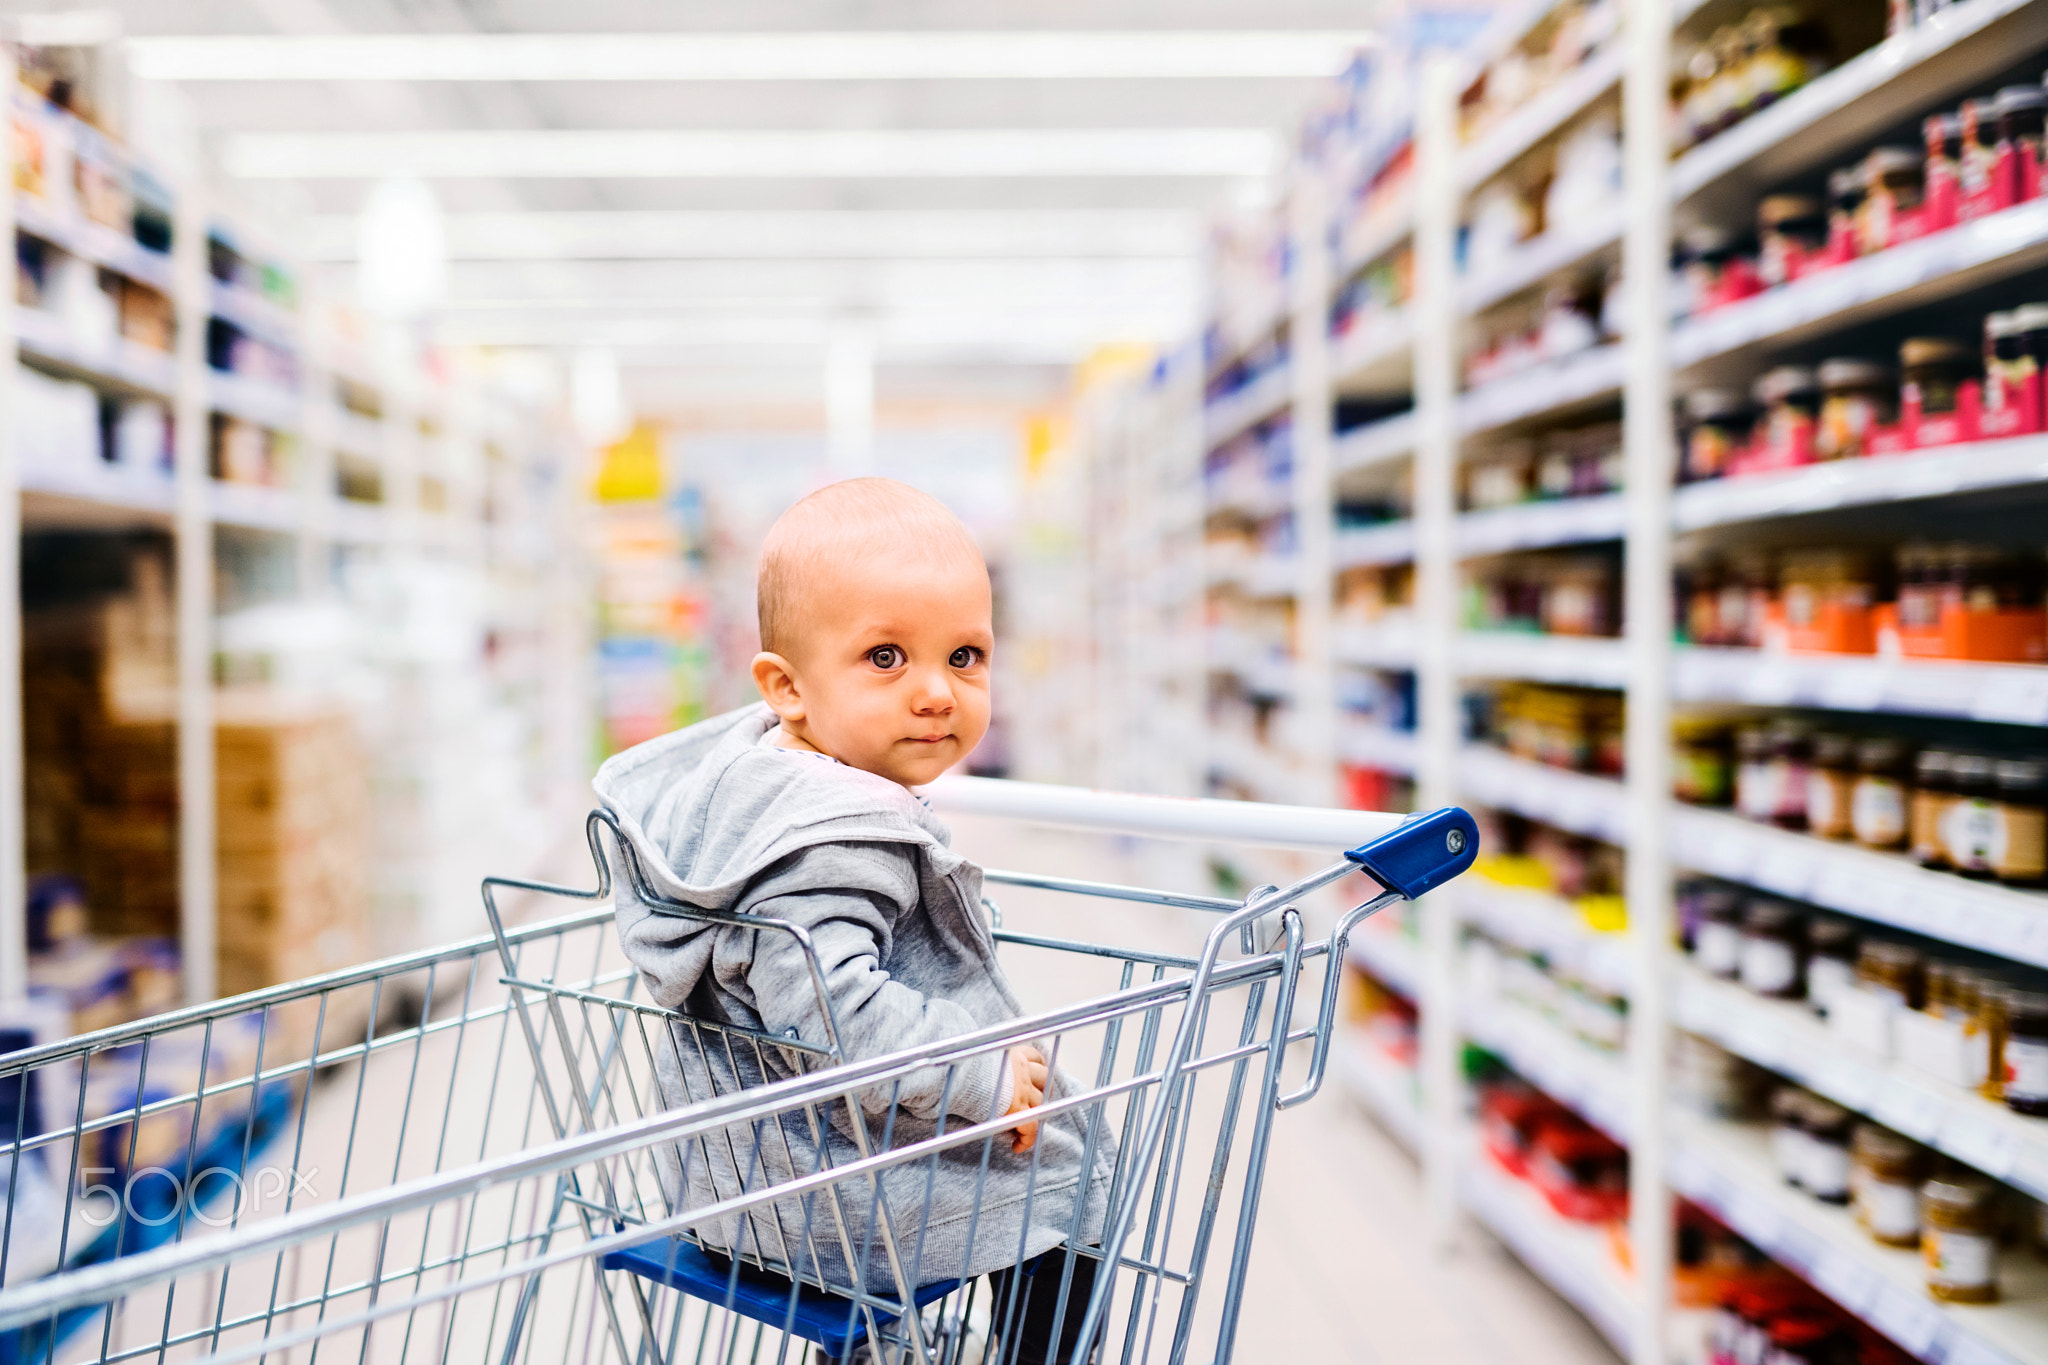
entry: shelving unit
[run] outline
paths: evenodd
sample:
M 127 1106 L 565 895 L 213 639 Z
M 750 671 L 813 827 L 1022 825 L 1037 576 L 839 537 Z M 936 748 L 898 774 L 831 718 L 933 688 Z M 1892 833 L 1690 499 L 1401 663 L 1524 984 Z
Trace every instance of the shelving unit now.
M 1917 143 L 1920 118 L 2048 65 L 2048 0 L 1961 0 L 1834 66 L 1745 120 L 1673 156 L 1667 75 L 1674 38 L 1696 41 L 1744 7 L 1642 0 L 1579 68 L 1461 144 L 1459 98 L 1493 59 L 1539 31 L 1557 0 L 1530 0 L 1457 57 L 1413 60 L 1412 168 L 1399 183 L 1375 179 L 1396 160 L 1385 139 L 1321 158 L 1315 139 L 1293 174 L 1289 401 L 1276 409 L 1279 380 L 1211 407 L 1204 421 L 1209 449 L 1265 420 L 1329 438 L 1326 495 L 1396 508 L 1393 519 L 1300 537 L 1290 557 L 1211 573 L 1212 591 L 1289 605 L 1323 582 L 1387 584 L 1413 571 L 1401 600 L 1336 611 L 1325 639 L 1308 638 L 1301 613 L 1284 652 L 1209 654 L 1210 695 L 1256 695 L 1271 717 L 1257 733 L 1232 733 L 1212 751 L 1211 789 L 1242 794 L 1318 760 L 1413 779 L 1419 804 L 1465 800 L 1625 850 L 1629 930 L 1596 935 L 1563 899 L 1469 876 L 1424 906 L 1419 936 L 1361 935 L 1351 965 L 1418 1004 L 1423 1035 L 1416 1090 L 1395 1107 L 1371 1057 L 1346 1063 L 1355 1094 L 1418 1154 L 1443 1240 L 1452 1203 L 1477 1217 L 1639 1363 L 1666 1361 L 1671 1200 L 1697 1202 L 1920 1360 L 2048 1365 L 2048 1285 L 2021 1256 L 1996 1308 L 1943 1305 L 1926 1296 L 1916 1260 L 1873 1245 L 1847 1218 L 1781 1186 L 1748 1127 L 1683 1115 L 1666 1094 L 1673 1033 L 1694 1033 L 2033 1195 L 2048 1197 L 2048 1124 L 1855 1052 L 1803 1009 L 1768 1002 L 1702 975 L 1677 953 L 1672 891 L 1679 872 L 1705 874 L 2028 968 L 2048 968 L 2048 893 L 2002 887 L 1670 800 L 1671 709 L 1797 708 L 1846 724 L 1988 723 L 2048 729 L 2048 666 L 1672 645 L 1672 571 L 1680 547 L 1812 544 L 1821 526 L 1899 538 L 1918 520 L 2048 493 L 2048 435 L 2016 436 L 1676 486 L 1675 397 L 1696 385 L 1745 385 L 1772 363 L 1814 363 L 1841 334 L 1874 335 L 1961 292 L 1998 290 L 2004 308 L 2048 285 L 2048 198 L 1923 237 L 1673 324 L 1670 269 L 1674 228 L 1749 223 L 1763 193 L 1809 187 L 1880 140 Z M 1631 1148 L 1633 1278 L 1471 1148 L 1458 1050 L 1481 1044 Z M 1517 175 L 1618 94 L 1622 184 L 1609 210 L 1575 214 L 1461 277 L 1454 236 L 1488 182 Z M 1467 629 L 1459 592 L 1473 560 L 1621 549 L 1624 637 L 1568 637 Z M 1520 682 L 1619 693 L 1627 704 L 1625 780 L 1548 768 L 1467 739 L 1459 694 Z M 1462 968 L 1461 925 L 1566 966 L 1567 974 L 1629 998 L 1629 1049 L 1603 1055 L 1516 1004 L 1479 995 Z M 1461 476 L 1489 451 L 1620 415 L 1623 490 L 1461 511 Z M 1461 383 L 1467 347 L 1552 287 L 1619 266 L 1619 330 L 1482 384 Z M 1411 679 L 1413 731 L 1341 714 L 1329 728 L 1289 713 L 1322 669 Z M 1327 323 L 1350 282 L 1411 252 L 1405 296 L 1330 337 Z M 1305 516 L 1310 464 L 1299 459 L 1262 514 Z M 1303 204 L 1338 204 L 1337 221 L 1302 227 Z M 1304 300 L 1302 279 L 1321 270 L 1329 296 Z M 1317 340 L 1326 347 L 1327 386 L 1312 386 Z
M 417 569 L 480 584 L 476 639 L 492 634 L 494 658 L 462 659 L 469 717 L 513 722 L 521 755 L 503 806 L 460 851 L 501 859 L 536 856 L 533 827 L 506 841 L 498 825 L 561 816 L 555 796 L 584 759 L 585 739 L 551 732 L 579 707 L 582 634 L 576 611 L 562 612 L 537 572 L 545 565 L 573 590 L 579 572 L 574 527 L 573 441 L 552 414 L 530 411 L 459 361 L 430 376 L 427 355 L 394 328 L 375 365 L 361 360 L 362 340 L 333 334 L 340 306 L 289 262 L 272 272 L 294 282 L 296 297 L 268 297 L 219 263 L 246 243 L 244 224 L 199 183 L 179 183 L 18 86 L 15 49 L 0 42 L 0 100 L 50 135 L 39 147 L 52 162 L 0 176 L 0 237 L 25 238 L 164 296 L 169 305 L 169 348 L 83 330 L 57 311 L 0 301 L 0 413 L 0 541 L 47 529 L 166 534 L 175 551 L 177 866 L 184 991 L 193 1004 L 218 995 L 216 941 L 214 715 L 223 604 L 213 598 L 223 536 L 256 537 L 290 583 L 283 600 L 335 609 L 365 569 L 394 577 Z M 101 405 L 148 398 L 169 410 L 177 436 L 170 465 L 117 460 L 92 437 L 28 451 L 10 397 L 38 375 L 83 384 Z M 22 1000 L 28 983 L 21 669 L 0 669 L 0 878 L 0 1008 Z M 435 879 L 433 852 L 395 846 L 380 829 L 371 915 L 360 947 L 374 953 L 471 931 L 473 888 L 454 904 Z M 170 196 L 170 249 L 153 251 L 134 234 L 89 218 L 73 200 L 66 139 L 75 138 Z M 383 615 L 377 660 L 424 725 L 450 706 L 419 649 L 420 623 L 402 609 Z M 418 736 L 369 736 L 374 781 L 415 801 L 443 778 L 405 768 L 426 761 Z M 259 428 L 277 460 L 260 475 L 231 467 L 212 430 L 225 418 Z M 21 580 L 13 567 L 0 576 L 0 656 L 19 660 L 23 644 Z M 270 350 L 272 373 L 238 372 L 208 333 L 248 336 Z M 400 815 L 417 842 L 447 839 L 446 819 L 414 809 Z M 343 383 L 380 409 L 375 415 L 344 406 Z M 344 456 L 360 476 L 354 483 L 336 474 Z

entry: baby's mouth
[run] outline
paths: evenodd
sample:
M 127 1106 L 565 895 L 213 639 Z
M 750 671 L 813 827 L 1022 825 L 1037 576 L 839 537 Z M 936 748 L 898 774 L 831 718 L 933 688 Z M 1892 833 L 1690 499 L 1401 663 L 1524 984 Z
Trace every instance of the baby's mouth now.
M 910 737 L 909 742 L 924 744 L 934 744 L 948 740 L 953 737 L 949 734 L 934 735 Z

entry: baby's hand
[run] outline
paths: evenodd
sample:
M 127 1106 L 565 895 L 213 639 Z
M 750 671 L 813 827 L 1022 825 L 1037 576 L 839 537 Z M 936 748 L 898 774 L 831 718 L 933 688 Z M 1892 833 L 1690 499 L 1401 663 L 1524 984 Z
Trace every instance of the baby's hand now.
M 1027 1044 L 1011 1048 L 1007 1055 L 1012 1077 L 1011 1102 L 1003 1117 L 1033 1109 L 1042 1102 L 1049 1075 L 1045 1057 L 1037 1047 Z M 1021 1154 L 1029 1151 L 1035 1143 L 1039 1126 L 1036 1120 L 1018 1125 L 1013 1131 L 1013 1152 Z

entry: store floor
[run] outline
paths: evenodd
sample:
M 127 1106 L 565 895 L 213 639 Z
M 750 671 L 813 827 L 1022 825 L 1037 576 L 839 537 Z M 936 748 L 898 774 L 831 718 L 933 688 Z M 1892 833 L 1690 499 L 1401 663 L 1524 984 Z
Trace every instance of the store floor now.
M 1485 1365 L 1510 1358 L 1520 1365 L 1582 1365 L 1619 1359 L 1591 1325 L 1482 1230 L 1468 1224 L 1448 1257 L 1428 1255 L 1417 1232 L 1424 1224 L 1422 1187 L 1416 1162 L 1371 1120 L 1334 1077 L 1312 1102 L 1279 1116 L 1276 1127 L 1238 1339 L 1240 1358 L 1261 1361 L 1309 1360 L 1364 1365 L 1423 1362 L 1433 1365 Z M 957 849 L 987 866 L 1200 890 L 1200 869 L 1162 849 L 1137 847 L 1104 838 L 1028 830 L 998 822 L 955 820 Z M 1043 934 L 1164 948 L 1199 945 L 1206 915 L 1051 894 L 992 888 L 1009 927 Z M 1048 959 L 1026 957 L 1009 964 L 1027 1009 L 1047 1008 L 1073 997 L 1071 978 L 1048 969 Z

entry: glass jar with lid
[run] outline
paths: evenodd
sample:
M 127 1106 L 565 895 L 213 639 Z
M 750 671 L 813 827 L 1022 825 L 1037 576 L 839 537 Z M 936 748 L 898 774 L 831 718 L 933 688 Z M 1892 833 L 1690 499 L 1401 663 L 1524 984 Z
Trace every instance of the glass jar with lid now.
M 2011 985 L 2002 991 L 2000 999 L 2000 1054 L 2001 1087 L 2006 1106 L 2016 1112 L 2033 1116 L 2048 1116 L 2048 992 Z
M 1803 920 L 1797 909 L 1786 901 L 1761 896 L 1750 898 L 1744 910 L 1738 976 L 1742 985 L 1756 994 L 1772 998 L 1797 999 L 1803 995 Z
M 1737 813 L 1751 820 L 1766 822 L 1772 821 L 1783 800 L 1775 785 L 1781 776 L 1772 763 L 1772 737 L 1764 725 L 1746 725 L 1736 731 L 1735 742 L 1734 802 Z
M 1997 113 L 1994 98 L 1979 98 L 1965 101 L 1958 113 L 1962 125 L 1957 164 L 1959 193 L 1958 217 L 1966 222 L 1998 210 L 1997 169 Z
M 1852 1162 L 1854 1169 L 1853 1211 L 1859 1224 L 1879 1243 L 1910 1248 L 1918 1243 L 1920 1227 L 1918 1194 L 1931 1163 L 1927 1149 L 1875 1123 L 1857 1123 L 1852 1138 Z
M 1817 1095 L 1808 1095 L 1804 1110 L 1805 1129 L 1810 1140 L 1807 1150 L 1808 1164 L 1803 1185 L 1809 1194 L 1824 1202 L 1846 1204 L 1849 1198 L 1851 1162 L 1850 1155 L 1850 1137 L 1856 1117 L 1844 1107 Z
M 1960 407 L 1962 386 L 1977 374 L 1978 357 L 1971 347 L 1946 337 L 1920 337 L 1906 340 L 1900 347 L 1901 405 L 1922 420 L 1955 415 Z
M 1984 1177 L 1957 1171 L 1927 1180 L 1920 1192 L 1921 1245 L 1929 1293 L 1945 1302 L 1988 1303 L 1998 1300 L 1997 1266 L 1999 1222 L 1995 1185 Z
M 1811 733 L 1807 726 L 1795 720 L 1786 719 L 1773 722 L 1767 732 L 1769 749 L 1767 761 L 1772 773 L 1767 786 L 1776 796 L 1777 804 L 1770 818 L 1779 826 L 1790 829 L 1804 829 L 1807 823 L 1806 798 L 1811 749 Z
M 1907 776 L 1910 770 L 1909 751 L 1905 743 L 1889 736 L 1865 738 L 1855 745 L 1855 776 L 1850 799 L 1851 836 L 1861 845 L 1875 849 L 1897 849 L 1906 843 L 1909 829 Z
M 1804 1188 L 1811 1159 L 1809 1154 L 1812 1140 L 1807 1130 L 1807 1106 L 1811 1095 L 1795 1086 L 1785 1085 L 1774 1091 L 1770 1099 L 1770 1144 L 1773 1160 L 1782 1181 L 1796 1188 Z
M 1982 434 L 1988 438 L 2039 432 L 2042 424 L 2042 400 L 2039 358 L 2030 342 L 2026 307 L 1988 314 L 1985 321 L 1984 360 L 1986 380 L 1983 391 Z M 2048 322 L 2048 310 L 2043 310 L 2041 321 Z
M 1859 948 L 1856 972 L 1857 989 L 1899 1008 L 1919 1008 L 1923 998 L 1924 955 L 1919 950 L 1892 940 L 1874 939 L 1864 941 Z
M 1844 264 L 1860 255 L 1860 232 L 1861 208 L 1866 197 L 1862 169 L 1859 165 L 1834 170 L 1828 177 L 1828 220 L 1829 232 L 1827 258 L 1829 264 Z
M 1807 998 L 1814 1009 L 1825 1016 L 1841 993 L 1855 989 L 1858 940 L 1854 925 L 1847 919 L 1819 914 L 1808 924 L 1808 954 L 1806 970 Z
M 1994 100 L 1998 123 L 1994 170 L 1999 207 L 2010 207 L 2040 195 L 2044 128 L 2048 130 L 2048 93 L 2038 85 L 2019 85 L 2002 88 Z
M 1811 463 L 1822 392 L 1816 372 L 1811 368 L 1787 365 L 1769 370 L 1754 383 L 1752 393 L 1761 412 L 1759 437 L 1754 448 L 1769 469 Z
M 1914 766 L 1914 783 L 1910 805 L 1910 842 L 1912 857 L 1924 867 L 1937 868 L 1948 865 L 1943 826 L 1952 799 L 1952 769 L 1956 754 L 1948 749 L 1928 748 L 1916 755 Z
M 1923 542 L 1909 542 L 1898 549 L 1895 558 L 1897 571 L 1896 612 L 1898 626 L 1903 631 L 1929 631 L 1939 627 L 1945 559 L 1940 547 Z
M 1905 239 L 1908 227 L 1924 198 L 1924 161 L 1921 149 L 1901 146 L 1881 146 L 1873 149 L 1862 162 L 1864 197 L 1858 211 L 1857 228 L 1859 254 L 1875 254 Z
M 1731 888 L 1715 886 L 1703 890 L 1699 897 L 1699 919 L 1694 931 L 1694 956 L 1700 967 L 1714 976 L 1732 980 L 1739 975 L 1742 950 L 1742 907 L 1737 893 Z
M 1826 249 L 1828 234 L 1828 212 L 1821 200 L 1810 195 L 1778 194 L 1766 196 L 1758 206 L 1759 257 L 1757 269 L 1763 285 L 1773 287 L 1795 280 L 1811 261 Z
M 1955 225 L 1959 218 L 1960 190 L 1959 178 L 1963 123 L 1959 113 L 1935 113 L 1924 119 L 1922 126 L 1925 156 L 1923 213 L 1928 231 L 1938 231 Z
M 1815 431 L 1814 453 L 1822 461 L 1867 456 L 1874 431 L 1896 421 L 1899 398 L 1898 378 L 1892 369 L 1880 363 L 1856 358 L 1835 358 L 1823 362 L 1816 374 L 1823 393 Z
M 1723 477 L 1749 441 L 1756 419 L 1756 410 L 1745 393 L 1729 388 L 1702 388 L 1687 393 L 1682 402 L 1682 479 L 1688 483 Z
M 1994 764 L 1993 780 L 1996 793 L 1997 825 L 1991 848 L 1991 871 L 2000 881 L 2017 885 L 2039 885 L 2048 875 L 2048 762 L 2038 757 L 2000 759 Z
M 1817 836 L 1832 839 L 1848 839 L 1853 833 L 1853 793 L 1856 781 L 1855 761 L 1856 743 L 1853 737 L 1839 732 L 1825 731 L 1814 735 L 1807 779 L 1806 818 L 1809 831 Z
M 1691 804 L 1720 806 L 1728 804 L 1732 793 L 1733 777 L 1728 732 L 1724 723 L 1706 718 L 1691 717 L 1678 719 L 1673 728 L 1673 794 L 1678 800 Z
M 1941 820 L 1942 844 L 1947 864 L 1966 877 L 1989 878 L 1993 875 L 1993 858 L 1999 827 L 1994 781 L 1996 760 L 1986 754 L 1958 753 L 1950 763 L 1950 798 Z

